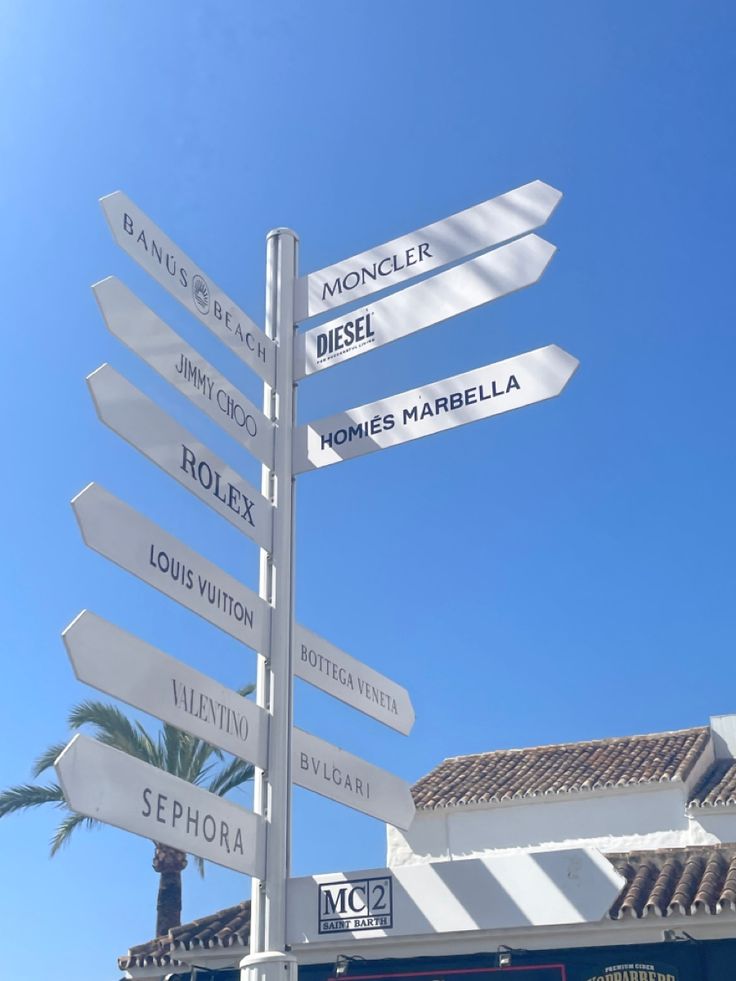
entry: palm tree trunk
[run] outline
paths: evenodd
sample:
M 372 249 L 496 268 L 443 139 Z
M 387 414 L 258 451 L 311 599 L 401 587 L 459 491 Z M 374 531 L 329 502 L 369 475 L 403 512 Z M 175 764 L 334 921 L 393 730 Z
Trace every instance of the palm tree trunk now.
M 153 868 L 160 876 L 157 899 L 156 928 L 156 937 L 168 934 L 169 930 L 181 924 L 181 873 L 188 863 L 186 853 L 156 842 L 153 863 Z

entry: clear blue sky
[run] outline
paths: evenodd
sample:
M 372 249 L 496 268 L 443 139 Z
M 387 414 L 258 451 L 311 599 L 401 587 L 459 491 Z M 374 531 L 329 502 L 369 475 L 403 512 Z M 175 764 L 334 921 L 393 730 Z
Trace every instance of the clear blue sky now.
M 92 693 L 75 681 L 58 634 L 84 606 L 231 685 L 254 678 L 252 652 L 83 547 L 68 501 L 91 479 L 102 484 L 254 588 L 258 579 L 255 547 L 97 422 L 83 377 L 108 360 L 252 480 L 255 462 L 106 333 L 88 286 L 115 273 L 257 401 L 257 380 L 114 245 L 96 200 L 121 188 L 259 322 L 263 320 L 264 237 L 269 228 L 288 224 L 300 234 L 302 272 L 319 268 L 539 177 L 564 191 L 564 201 L 542 234 L 560 248 L 543 280 L 531 289 L 318 375 L 301 384 L 298 413 L 304 422 L 553 342 L 580 358 L 581 368 L 560 399 L 306 475 L 297 491 L 297 615 L 302 622 L 411 689 L 418 719 L 411 737 L 401 737 L 298 684 L 295 716 L 300 725 L 413 781 L 449 754 L 703 725 L 711 714 L 736 711 L 734 527 L 733 258 L 733 43 L 736 8 L 729 2 L 451 2 L 175 3 L 4 0 L 0 14 L 0 170 L 4 445 L 2 602 L 5 632 L 0 786 L 24 782 L 36 753 L 65 735 L 67 709 Z M 86 981 L 118 978 L 114 957 L 153 934 L 156 881 L 149 843 L 113 829 L 83 835 L 52 862 L 46 856 L 56 814 L 41 812 L 1 821 L 3 976 L 35 981 L 59 974 Z M 294 869 L 297 874 L 382 865 L 383 826 L 300 791 L 295 798 Z M 249 896 L 249 882 L 212 866 L 203 882 L 191 868 L 184 876 L 184 918 L 199 916 Z

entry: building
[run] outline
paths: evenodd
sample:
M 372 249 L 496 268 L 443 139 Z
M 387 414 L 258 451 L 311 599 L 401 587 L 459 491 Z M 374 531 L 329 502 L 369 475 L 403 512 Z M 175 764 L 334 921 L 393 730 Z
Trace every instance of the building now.
M 342 935 L 294 947 L 305 981 L 325 981 L 341 958 L 351 977 L 422 972 L 423 964 L 433 979 L 446 972 L 495 972 L 512 966 L 521 973 L 515 981 L 555 981 L 560 978 L 612 981 L 647 981 L 736 978 L 736 716 L 718 716 L 705 726 L 683 730 L 453 757 L 442 762 L 412 787 L 418 813 L 408 833 L 388 828 L 387 865 L 393 869 L 424 863 L 584 847 L 599 849 L 626 881 L 606 916 L 598 922 L 469 931 L 410 937 L 387 936 L 365 942 Z M 249 907 L 248 901 L 174 929 L 168 936 L 134 947 L 118 961 L 127 978 L 157 981 L 178 970 L 187 979 L 192 963 L 213 972 L 235 968 L 248 949 Z

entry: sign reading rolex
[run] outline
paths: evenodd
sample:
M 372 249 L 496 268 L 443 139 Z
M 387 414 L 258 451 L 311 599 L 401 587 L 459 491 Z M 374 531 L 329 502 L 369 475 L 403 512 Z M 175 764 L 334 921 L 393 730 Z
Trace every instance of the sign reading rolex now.
M 405 830 L 416 814 L 409 784 L 400 776 L 292 725 L 294 676 L 399 733 L 410 733 L 415 712 L 405 687 L 294 620 L 294 496 L 297 475 L 552 398 L 561 393 L 577 368 L 578 360 L 554 344 L 494 362 L 489 334 L 489 363 L 437 381 L 417 376 L 417 387 L 317 420 L 295 425 L 295 384 L 323 370 L 531 286 L 540 279 L 556 249 L 533 232 L 547 222 L 562 196 L 542 181 L 534 181 L 299 278 L 294 233 L 280 228 L 267 236 L 265 330 L 260 327 L 166 234 L 120 190 L 100 200 L 117 244 L 175 298 L 240 360 L 229 367 L 206 359 L 114 276 L 92 287 L 108 330 L 184 397 L 238 443 L 220 455 L 107 363 L 86 379 L 99 417 L 105 425 L 260 548 L 258 593 L 94 482 L 71 501 L 84 541 L 90 548 L 256 653 L 257 704 L 188 664 L 186 648 L 174 657 L 97 615 L 84 610 L 62 634 L 77 678 L 257 767 L 252 812 L 88 738 L 76 735 L 55 763 L 66 801 L 77 812 L 254 876 L 247 980 L 283 981 L 287 943 L 321 941 L 345 934 L 355 939 L 535 923 L 578 923 L 600 917 L 621 883 L 598 853 L 582 850 L 290 879 L 291 783 Z M 260 490 L 242 476 L 230 450 L 245 451 L 262 464 Z M 263 382 L 262 411 L 240 391 L 243 364 Z M 605 971 L 593 981 L 635 981 L 623 967 Z M 296 334 L 296 324 L 332 309 L 328 321 Z M 388 289 L 394 292 L 342 313 L 337 308 Z M 233 536 L 233 568 L 241 568 L 241 539 Z

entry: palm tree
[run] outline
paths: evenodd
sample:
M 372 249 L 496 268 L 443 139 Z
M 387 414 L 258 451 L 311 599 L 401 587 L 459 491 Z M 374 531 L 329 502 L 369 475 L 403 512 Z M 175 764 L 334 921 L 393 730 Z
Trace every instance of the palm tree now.
M 252 778 L 254 766 L 237 758 L 226 761 L 222 750 L 164 723 L 155 740 L 139 722 L 132 723 L 116 706 L 90 699 L 72 708 L 67 722 L 73 731 L 89 725 L 100 742 L 125 752 L 191 783 L 202 786 L 216 795 L 223 796 Z M 73 832 L 82 825 L 89 829 L 99 826 L 100 822 L 73 812 L 67 806 L 60 786 L 55 782 L 46 784 L 28 784 L 12 787 L 0 792 L 0 816 L 49 803 L 67 812 L 51 839 L 50 855 L 54 856 L 70 839 Z M 154 841 L 153 869 L 160 875 L 156 911 L 156 936 L 162 936 L 181 923 L 181 873 L 187 864 L 187 854 L 178 850 Z M 60 743 L 51 746 L 35 761 L 32 772 L 35 779 L 50 769 L 66 744 Z M 193 856 L 200 873 L 204 875 L 204 862 L 198 856 Z M 238 691 L 243 697 L 253 690 L 252 685 Z

